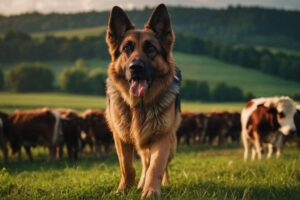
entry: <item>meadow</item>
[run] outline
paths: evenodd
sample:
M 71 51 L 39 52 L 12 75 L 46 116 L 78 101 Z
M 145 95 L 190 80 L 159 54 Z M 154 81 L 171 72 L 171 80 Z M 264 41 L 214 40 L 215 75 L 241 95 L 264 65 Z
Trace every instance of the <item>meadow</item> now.
M 237 146 L 217 147 L 210 147 L 197 145 L 193 147 L 179 147 L 176 155 L 169 166 L 170 176 L 170 184 L 162 189 L 162 199 L 234 199 L 299 199 L 300 193 L 300 155 L 298 150 L 293 147 L 285 149 L 284 154 L 281 158 L 244 163 L 242 159 L 242 149 Z M 120 177 L 118 163 L 115 153 L 97 158 L 90 156 L 86 156 L 77 161 L 71 161 L 64 159 L 50 163 L 45 161 L 46 153 L 44 149 L 39 148 L 34 150 L 34 162 L 25 161 L 13 161 L 9 165 L 1 167 L 0 176 L 0 193 L 1 199 L 73 199 L 140 199 L 140 191 L 133 189 L 126 194 L 116 194 L 117 185 Z M 137 171 L 136 183 L 141 170 L 140 162 L 137 158 L 134 164 Z

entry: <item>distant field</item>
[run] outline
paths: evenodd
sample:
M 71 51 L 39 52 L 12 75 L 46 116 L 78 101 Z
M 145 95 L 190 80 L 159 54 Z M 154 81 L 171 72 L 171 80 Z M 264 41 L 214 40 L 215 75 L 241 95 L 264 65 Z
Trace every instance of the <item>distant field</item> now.
M 278 159 L 273 158 L 269 160 L 243 163 L 242 156 L 243 152 L 241 148 L 235 147 L 210 147 L 197 145 L 193 147 L 179 147 L 177 153 L 169 166 L 170 178 L 170 184 L 162 189 L 162 199 L 173 200 L 194 200 L 198 199 L 233 200 L 241 199 L 246 200 L 251 200 L 264 199 L 268 200 L 275 199 L 298 200 L 300 195 L 300 157 L 299 150 L 292 148 L 285 148 L 282 158 Z M 85 156 L 78 161 L 70 161 L 66 159 L 49 163 L 45 161 L 47 153 L 44 149 L 38 148 L 33 151 L 33 156 L 36 161 L 31 162 L 24 160 L 20 162 L 14 160 L 11 164 L 4 166 L 0 163 L 1 168 L 0 173 L 0 195 L 2 200 L 21 199 L 19 200 L 44 199 L 51 200 L 64 199 L 69 200 L 92 199 L 115 200 L 140 199 L 140 191 L 137 191 L 136 186 L 127 194 L 115 194 L 120 175 L 118 163 L 115 153 L 97 158 L 93 156 Z M 137 183 L 141 170 L 141 166 L 140 162 L 137 158 L 134 164 L 137 171 L 136 182 Z
M 174 54 L 177 66 L 181 69 L 183 75 L 183 79 L 190 79 L 203 80 L 207 81 L 211 87 L 222 81 L 223 81 L 230 85 L 238 86 L 243 89 L 244 92 L 253 92 L 255 96 L 291 95 L 298 94 L 300 93 L 300 83 L 292 81 L 284 80 L 280 78 L 268 75 L 260 72 L 256 70 L 252 70 L 234 65 L 225 63 L 205 56 L 186 54 L 177 52 Z M 53 70 L 57 77 L 63 68 L 72 66 L 74 64 L 69 61 L 52 61 L 54 62 L 46 62 Z M 106 71 L 109 61 L 97 59 L 90 60 L 85 60 L 91 69 L 100 68 Z M 13 65 L 4 66 L 6 70 L 10 68 Z
M 106 27 L 104 26 L 105 27 L 99 26 L 101 27 L 84 28 L 67 30 L 60 30 L 45 32 L 38 32 L 31 34 L 35 39 L 44 39 L 42 38 L 46 36 L 44 35 L 52 35 L 58 37 L 64 37 L 68 38 L 77 37 L 81 39 L 88 36 L 97 36 L 101 34 L 106 31 Z
M 6 93 L 0 93 L 0 110 L 8 112 L 12 112 L 16 109 L 30 109 L 44 107 L 56 108 L 61 107 L 71 108 L 80 111 L 87 109 L 92 108 L 104 109 L 106 105 L 106 101 L 104 97 L 89 96 L 81 95 L 62 94 L 56 93 L 29 94 Z M 182 110 L 184 111 L 203 112 L 217 110 L 234 110 L 238 111 L 242 109 L 243 103 L 211 103 L 189 102 L 182 102 Z

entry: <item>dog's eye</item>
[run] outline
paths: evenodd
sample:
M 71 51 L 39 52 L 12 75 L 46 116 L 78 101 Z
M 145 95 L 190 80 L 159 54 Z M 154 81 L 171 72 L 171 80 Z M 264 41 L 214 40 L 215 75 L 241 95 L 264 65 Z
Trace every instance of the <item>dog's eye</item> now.
M 123 51 L 127 54 L 129 54 L 133 51 L 133 47 L 134 48 L 132 43 L 130 42 L 129 42 L 123 47 Z
M 283 112 L 279 112 L 278 114 L 279 118 L 284 118 L 285 117 L 285 113 Z
M 156 51 L 156 48 L 150 43 L 145 43 L 144 48 L 144 50 L 146 54 L 150 54 Z

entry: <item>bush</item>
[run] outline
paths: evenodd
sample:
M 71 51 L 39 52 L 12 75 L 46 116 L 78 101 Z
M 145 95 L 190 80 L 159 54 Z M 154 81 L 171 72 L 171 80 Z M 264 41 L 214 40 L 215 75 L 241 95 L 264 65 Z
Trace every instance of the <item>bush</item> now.
M 210 97 L 209 88 L 208 83 L 205 81 L 187 80 L 183 80 L 182 84 L 181 93 L 183 99 L 189 100 L 208 101 Z
M 20 92 L 36 92 L 49 91 L 53 89 L 54 77 L 54 75 L 52 71 L 45 65 L 41 63 L 24 63 L 17 65 L 10 70 L 7 76 L 7 84 L 9 89 L 13 91 Z
M 104 72 L 100 69 L 95 69 L 89 73 L 88 79 L 89 85 L 89 93 L 98 95 L 103 96 L 105 96 L 106 88 L 105 86 L 106 82 L 106 77 L 107 77 L 106 73 L 102 73 Z
M 66 68 L 61 72 L 60 77 L 60 83 L 61 89 L 67 92 L 74 93 L 78 93 L 85 94 L 89 92 L 88 75 L 88 69 L 83 67 L 79 67 L 73 66 L 74 67 Z
M 220 83 L 218 83 L 214 89 L 213 88 L 212 95 L 213 101 L 220 102 L 234 102 L 243 101 L 244 99 L 243 93 L 241 89 L 235 86 L 228 86 L 226 83 L 222 82 Z

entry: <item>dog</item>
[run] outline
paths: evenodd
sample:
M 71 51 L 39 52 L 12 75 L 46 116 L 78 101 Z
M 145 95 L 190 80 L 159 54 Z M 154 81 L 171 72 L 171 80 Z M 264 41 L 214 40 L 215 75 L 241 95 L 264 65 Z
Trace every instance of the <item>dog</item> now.
M 108 67 L 108 76 L 106 84 L 107 103 L 106 114 L 107 121 L 112 132 L 119 161 L 121 173 L 121 178 L 118 188 L 118 192 L 126 192 L 134 185 L 135 175 L 135 171 L 133 167 L 134 149 L 136 149 L 141 158 L 142 166 L 142 173 L 137 187 L 142 190 L 142 198 L 153 196 L 160 196 L 161 192 L 161 185 L 167 184 L 168 180 L 168 176 L 167 165 L 174 155 L 176 148 L 176 132 L 179 126 L 181 120 L 180 113 L 180 87 L 181 75 L 173 60 L 172 51 L 175 38 L 167 8 L 164 4 L 160 4 L 154 10 L 144 28 L 140 30 L 135 28 L 124 11 L 119 7 L 116 6 L 112 8 L 109 19 L 106 39 L 111 57 L 111 62 Z

